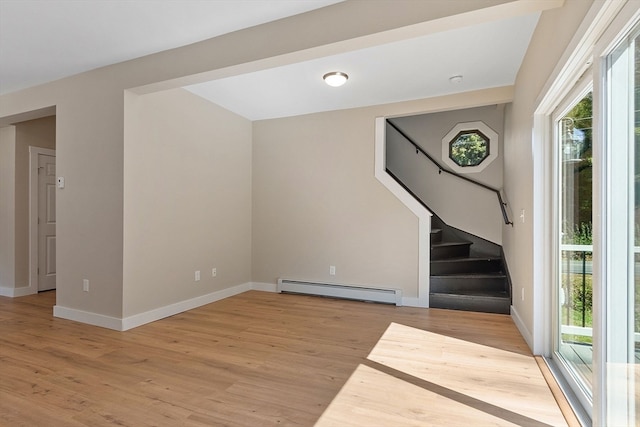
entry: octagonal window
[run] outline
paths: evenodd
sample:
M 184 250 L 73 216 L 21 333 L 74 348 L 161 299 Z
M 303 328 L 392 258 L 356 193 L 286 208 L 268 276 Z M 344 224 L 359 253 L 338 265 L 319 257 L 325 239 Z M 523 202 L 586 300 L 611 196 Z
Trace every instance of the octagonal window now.
M 478 130 L 467 130 L 461 131 L 449 142 L 449 158 L 460 167 L 470 167 L 477 166 L 489 156 L 490 139 Z
M 442 159 L 444 163 L 457 173 L 477 173 L 482 171 L 498 157 L 499 151 L 499 136 L 494 130 L 481 121 L 458 123 L 442 138 Z

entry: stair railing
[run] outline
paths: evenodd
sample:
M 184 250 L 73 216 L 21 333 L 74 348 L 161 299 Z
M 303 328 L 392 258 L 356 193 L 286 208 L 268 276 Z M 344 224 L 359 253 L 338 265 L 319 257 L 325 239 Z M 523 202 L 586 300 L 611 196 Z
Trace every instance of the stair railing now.
M 410 143 L 415 147 L 417 153 L 421 153 L 438 168 L 438 174 L 446 173 L 495 193 L 497 197 L 503 218 L 505 224 L 513 226 L 513 222 L 509 220 L 506 208 L 507 204 L 503 200 L 500 191 L 495 188 L 445 168 L 434 158 L 428 153 L 395 124 L 388 119 L 385 121 L 392 127 Z

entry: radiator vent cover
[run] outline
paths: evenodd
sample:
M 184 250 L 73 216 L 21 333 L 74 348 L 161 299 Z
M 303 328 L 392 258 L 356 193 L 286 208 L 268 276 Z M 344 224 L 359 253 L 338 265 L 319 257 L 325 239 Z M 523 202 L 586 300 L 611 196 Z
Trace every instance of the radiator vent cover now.
M 400 307 L 402 304 L 402 291 L 398 289 L 385 289 L 361 286 L 356 286 L 341 284 L 294 280 L 290 279 L 280 278 L 277 284 L 277 292 L 281 293 L 284 292 L 331 297 L 346 299 L 393 304 Z

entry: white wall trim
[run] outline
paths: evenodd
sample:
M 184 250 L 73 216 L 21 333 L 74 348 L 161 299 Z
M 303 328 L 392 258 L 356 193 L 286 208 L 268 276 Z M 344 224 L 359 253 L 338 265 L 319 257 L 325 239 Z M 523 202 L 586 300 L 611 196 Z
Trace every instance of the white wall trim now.
M 38 155 L 43 155 L 56 156 L 56 151 L 54 150 L 31 146 L 29 146 L 29 280 L 28 285 L 29 293 L 24 295 L 34 294 L 38 292 L 38 276 L 37 272 L 38 264 Z
M 15 298 L 13 297 L 19 297 L 33 294 L 34 293 L 30 287 L 16 287 L 18 288 L 10 287 L 0 287 L 0 296 Z
M 122 319 L 122 326 L 121 330 L 124 331 L 158 320 L 208 304 L 248 291 L 252 289 L 251 283 L 245 283 L 217 291 L 187 300 L 182 301 L 142 313 L 127 317 Z
M 421 304 L 420 299 L 416 297 L 402 297 L 402 306 L 409 307 L 423 307 Z
M 124 318 L 118 318 L 56 305 L 53 311 L 54 317 L 62 318 L 118 331 L 126 331 L 143 325 L 215 302 L 233 296 L 252 290 L 267 292 L 276 292 L 277 285 L 273 283 L 255 282 L 248 282 L 242 284 L 176 303 Z M 412 307 L 424 307 L 420 299 L 412 297 L 402 297 L 402 305 Z M 0 296 L 22 296 L 20 295 L 4 295 L 15 290 L 11 288 L 0 287 Z M 15 291 L 27 288 L 16 288 Z
M 250 282 L 251 290 L 254 290 L 266 292 L 277 292 L 277 284 L 275 283 L 254 282 Z
M 23 287 L 17 287 L 12 289 L 13 291 L 13 297 L 20 297 L 30 295 L 36 293 L 37 293 L 37 288 L 35 292 L 29 286 L 25 286 Z
M 75 321 L 91 325 L 110 329 L 120 331 L 122 330 L 122 320 L 118 318 L 71 308 L 55 305 L 53 308 L 53 313 L 54 317 Z
M 533 310 L 533 326 L 534 334 L 529 345 L 533 353 L 538 355 L 551 356 L 552 348 L 551 342 L 552 338 L 553 316 L 552 305 L 554 300 L 553 293 L 555 278 L 554 260 L 557 255 L 553 233 L 553 223 L 556 193 L 553 185 L 557 173 L 554 163 L 552 128 L 551 121 L 546 115 L 536 114 L 534 118 L 533 143 L 532 149 L 533 155 L 533 213 L 532 217 L 533 227 L 533 286 L 531 294 Z
M 254 283 L 248 282 L 187 300 L 182 301 L 142 313 L 130 316 L 122 319 L 65 307 L 58 305 L 54 306 L 54 316 L 66 319 L 119 331 L 125 331 L 158 320 L 212 303 L 253 289 Z M 276 285 L 265 284 L 257 284 L 266 291 L 272 285 L 274 290 Z
M 511 317 L 519 331 L 530 348 L 533 349 L 533 345 L 534 339 L 533 334 L 529 331 L 524 322 L 518 313 L 515 307 L 512 304 L 511 309 Z
M 118 331 L 125 331 L 190 310 L 233 296 L 252 290 L 267 292 L 277 292 L 277 283 L 248 282 L 242 284 L 176 303 L 124 318 L 118 318 L 66 307 L 58 305 L 54 306 L 53 313 L 54 317 L 75 321 Z M 413 297 L 402 297 L 402 305 L 412 307 L 423 307 L 421 299 Z M 0 296 L 23 296 L 21 295 L 13 295 L 14 291 L 27 288 L 14 288 L 0 287 Z
M 386 171 L 386 151 L 385 147 L 386 121 L 385 117 L 377 117 L 375 123 L 375 177 L 380 182 L 395 196 L 418 217 L 418 232 L 419 236 L 418 253 L 418 302 L 416 305 L 412 304 L 407 305 L 418 307 L 428 307 L 429 303 L 430 251 L 431 213 L 398 184 Z

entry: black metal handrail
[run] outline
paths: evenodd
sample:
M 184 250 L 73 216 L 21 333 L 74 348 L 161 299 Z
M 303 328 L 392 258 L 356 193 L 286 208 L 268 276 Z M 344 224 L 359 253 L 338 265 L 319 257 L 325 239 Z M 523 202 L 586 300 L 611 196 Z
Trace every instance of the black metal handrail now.
M 440 174 L 444 172 L 483 188 L 496 194 L 498 199 L 503 218 L 505 224 L 513 226 L 513 222 L 509 220 L 506 208 L 507 204 L 503 200 L 500 191 L 497 189 L 445 168 L 436 160 L 396 125 L 388 119 L 385 121 L 390 125 L 411 144 L 415 147 L 416 151 L 421 153 L 435 165 L 438 167 L 438 173 Z

